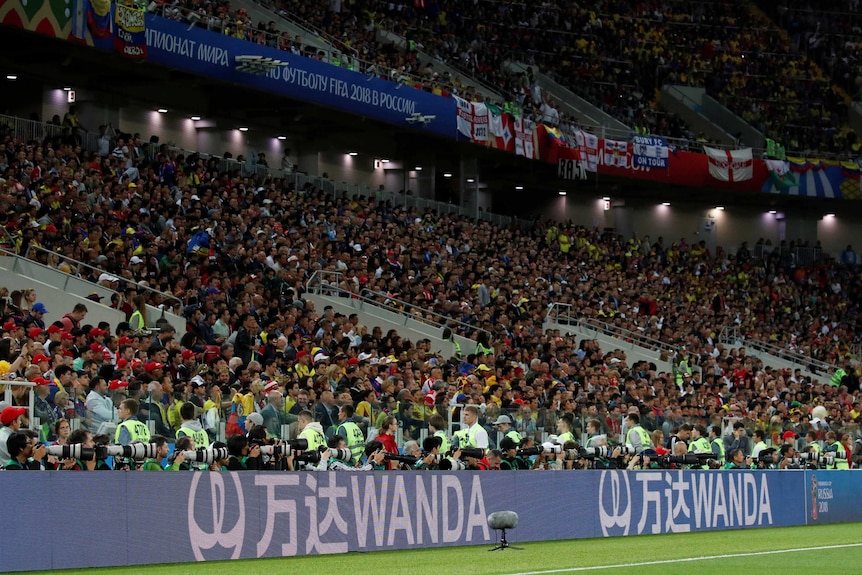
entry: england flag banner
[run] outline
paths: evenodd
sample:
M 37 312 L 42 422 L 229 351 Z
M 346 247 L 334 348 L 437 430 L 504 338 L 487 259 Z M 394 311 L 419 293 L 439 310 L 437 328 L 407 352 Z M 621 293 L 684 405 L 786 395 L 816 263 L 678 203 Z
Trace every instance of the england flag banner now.
M 662 168 L 667 169 L 668 165 L 668 156 L 669 150 L 666 142 L 664 138 L 651 136 L 634 136 L 633 143 L 633 157 L 635 165 L 656 168 Z
M 469 139 L 472 143 L 486 144 L 488 140 L 488 133 L 489 123 L 487 106 L 483 103 L 471 102 L 453 95 L 456 102 L 457 108 L 457 130 L 463 136 Z
M 737 150 L 723 150 L 704 146 L 704 150 L 707 155 L 709 171 L 710 175 L 717 180 L 725 182 L 738 182 L 753 179 L 753 158 L 752 149 L 748 148 Z

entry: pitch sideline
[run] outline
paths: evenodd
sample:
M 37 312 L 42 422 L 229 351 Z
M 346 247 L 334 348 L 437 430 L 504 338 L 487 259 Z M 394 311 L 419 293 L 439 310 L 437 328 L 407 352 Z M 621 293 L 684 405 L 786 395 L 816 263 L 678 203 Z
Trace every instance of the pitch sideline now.
M 772 555 L 789 553 L 858 547 L 862 547 L 862 543 L 845 544 L 818 546 L 801 548 L 729 554 L 695 557 L 685 557 L 681 558 L 632 563 L 565 568 L 559 569 L 511 573 L 506 575 L 548 575 L 562 573 L 568 573 L 621 568 L 625 568 L 678 563 L 726 559 L 741 557 L 747 557 L 759 555 Z

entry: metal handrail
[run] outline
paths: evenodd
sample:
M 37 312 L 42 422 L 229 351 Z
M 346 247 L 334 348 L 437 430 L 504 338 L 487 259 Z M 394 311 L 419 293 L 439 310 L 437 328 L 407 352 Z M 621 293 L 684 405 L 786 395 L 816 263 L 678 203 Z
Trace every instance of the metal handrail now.
M 578 317 L 572 313 L 574 305 L 557 302 L 552 302 L 545 317 L 545 321 L 566 325 L 575 325 L 591 329 L 609 336 L 621 338 L 641 347 L 657 352 L 667 353 L 669 358 L 677 351 L 677 347 L 657 339 L 644 335 L 639 332 L 630 330 L 592 318 Z
M 334 47 L 340 47 L 343 53 L 349 53 L 354 56 L 358 56 L 358 50 L 346 44 L 341 40 L 324 31 L 304 20 L 297 17 L 288 10 L 276 6 L 271 3 L 264 0 L 253 0 L 258 6 L 267 11 L 290 22 L 308 33 L 321 39 Z
M 309 293 L 334 297 L 344 297 L 370 304 L 378 308 L 393 312 L 403 317 L 407 320 L 412 320 L 433 327 L 442 328 L 463 326 L 467 332 L 482 332 L 487 333 L 491 342 L 493 334 L 487 330 L 453 319 L 443 315 L 420 307 L 369 289 L 364 289 L 361 293 L 354 292 L 341 286 L 344 276 L 341 272 L 322 270 L 317 270 L 306 280 L 305 291 Z M 418 318 L 399 307 L 378 301 L 379 296 L 402 305 L 406 308 L 414 308 L 421 309 L 423 313 L 429 313 L 444 319 L 445 323 L 429 320 L 425 318 Z M 335 278 L 331 280 L 325 279 L 330 277 Z
M 44 253 L 50 256 L 54 256 L 71 263 L 80 268 L 85 268 L 100 274 L 105 273 L 109 273 L 107 270 L 93 266 L 39 246 L 29 245 L 26 252 L 20 256 L 39 264 L 38 260 L 29 256 L 31 251 L 35 251 L 38 253 Z M 136 289 L 154 294 L 165 300 L 171 300 L 177 303 L 173 306 L 178 313 L 183 309 L 183 303 L 181 299 L 171 294 L 166 293 L 151 287 L 136 283 Z M 73 274 L 69 274 L 76 278 L 85 279 L 79 275 Z
M 815 373 L 826 373 L 836 366 L 779 345 L 756 338 L 746 336 L 737 327 L 724 327 L 719 334 L 721 342 L 753 349 L 804 367 L 808 371 Z
M 12 130 L 16 135 L 20 137 L 26 142 L 38 141 L 40 142 L 47 137 L 58 137 L 63 135 L 65 130 L 72 131 L 69 128 L 48 122 L 39 121 L 13 116 L 4 115 L 0 114 L 0 132 L 2 132 L 4 127 Z M 98 134 L 87 130 L 83 130 L 82 134 L 79 130 L 78 135 L 81 139 L 81 145 L 83 149 L 90 150 L 98 149 Z
M 19 273 L 18 261 L 26 261 L 30 264 L 49 270 L 54 273 L 63 274 L 65 280 L 62 286 L 53 286 L 67 293 L 68 289 L 69 280 L 73 278 L 86 282 L 89 281 L 84 278 L 70 273 L 66 273 L 50 266 L 42 263 L 37 260 L 25 257 L 12 251 L 0 247 L 0 253 L 7 255 L 13 258 L 13 271 Z M 103 290 L 110 293 L 112 298 L 115 294 L 120 296 L 119 292 L 103 286 L 99 286 Z
M 390 296 L 384 293 L 365 288 L 360 293 L 360 298 L 366 301 L 372 301 L 383 307 L 396 310 L 400 313 L 423 323 L 443 328 L 447 327 L 460 326 L 468 332 L 482 332 L 487 334 L 489 343 L 493 341 L 493 334 L 489 331 L 478 327 L 444 315 L 437 312 L 420 307 L 416 304 L 407 302 Z M 425 314 L 429 314 L 436 317 L 442 318 L 445 322 L 429 322 L 426 318 L 418 319 L 407 311 L 405 311 L 412 308 L 420 309 Z M 393 306 L 386 303 L 381 303 L 375 299 L 381 297 L 388 301 L 404 307 Z

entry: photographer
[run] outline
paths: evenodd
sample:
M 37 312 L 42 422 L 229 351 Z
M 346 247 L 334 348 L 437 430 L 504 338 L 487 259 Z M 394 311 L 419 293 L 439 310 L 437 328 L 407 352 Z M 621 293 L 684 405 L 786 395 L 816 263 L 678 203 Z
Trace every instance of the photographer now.
M 501 470 L 526 470 L 530 468 L 529 464 L 523 459 L 519 453 L 519 444 L 514 442 L 510 437 L 505 437 L 500 441 L 500 446 L 503 457 L 500 466 Z
M 40 470 L 41 466 L 40 462 L 46 455 L 46 450 L 44 445 L 35 438 L 31 438 L 28 433 L 21 431 L 15 431 L 7 438 L 7 449 L 10 455 L 10 460 L 5 463 L 4 470 Z
M 155 457 L 146 459 L 143 464 L 142 471 L 166 471 L 162 466 L 161 461 L 167 458 L 169 450 L 167 438 L 160 435 L 156 435 L 151 438 L 149 443 L 156 446 L 157 450 Z M 172 471 L 180 471 L 180 465 L 186 460 L 182 452 L 178 452 L 173 459 L 173 461 L 167 470 Z
M 799 465 L 794 464 L 793 460 L 796 456 L 795 448 L 791 444 L 786 444 L 781 446 L 779 451 L 780 461 L 778 469 L 782 470 L 789 469 L 799 469 Z
M 443 455 L 441 454 L 442 438 L 433 435 L 429 437 L 426 437 L 423 443 L 423 452 L 420 460 L 416 463 L 415 468 L 425 470 L 435 470 L 439 469 L 439 463 L 443 460 Z
M 269 437 L 266 427 L 259 425 L 253 427 L 246 436 L 249 442 L 250 448 L 258 447 L 261 452 L 260 463 L 258 469 L 263 470 L 293 470 L 293 450 L 288 447 L 283 441 Z
M 81 445 L 84 448 L 93 449 L 95 446 L 91 433 L 83 429 L 79 429 L 72 432 L 69 436 L 67 442 L 69 446 Z M 95 458 L 91 460 L 85 460 L 75 459 L 73 465 L 65 469 L 76 471 L 94 471 L 98 465 Z
M 209 466 L 209 471 L 227 471 L 230 463 L 230 458 L 229 456 L 222 459 L 217 459 L 212 462 Z M 223 449 L 227 450 L 228 447 L 226 443 L 218 441 L 216 441 L 211 444 L 210 449 L 218 451 Z
M 321 459 L 318 466 L 311 468 L 316 471 L 345 471 L 362 472 L 382 469 L 386 454 L 382 447 L 369 451 L 368 447 L 372 447 L 372 444 L 380 442 L 372 442 L 366 447 L 367 462 L 362 466 L 352 465 L 347 461 L 334 457 L 335 450 L 343 451 L 343 455 L 349 455 L 348 459 L 352 458 L 352 453 L 347 447 L 346 441 L 341 437 L 335 434 L 327 443 L 327 449 L 321 453 Z
M 259 445 L 250 446 L 249 442 L 246 436 L 237 434 L 228 437 L 227 442 L 229 457 L 227 465 L 227 470 L 233 471 L 242 470 L 256 470 L 260 468 L 260 456 L 261 454 Z
M 728 455 L 728 460 L 724 468 L 730 470 L 737 469 L 752 469 L 752 460 L 750 457 L 746 457 L 742 450 L 737 448 L 738 449 L 731 449 Z
M 195 441 L 189 436 L 185 436 L 180 438 L 176 441 L 174 453 L 170 462 L 172 468 L 181 454 L 186 451 L 194 451 L 196 447 Z M 195 469 L 190 462 L 186 461 L 184 455 L 179 464 L 177 470 L 182 471 L 194 471 Z

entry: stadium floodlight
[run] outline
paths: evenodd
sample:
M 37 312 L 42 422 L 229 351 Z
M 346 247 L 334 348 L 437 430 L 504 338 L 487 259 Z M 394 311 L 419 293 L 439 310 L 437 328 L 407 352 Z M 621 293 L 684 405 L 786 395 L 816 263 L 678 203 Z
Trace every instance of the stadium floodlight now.
M 262 75 L 271 70 L 281 67 L 287 67 L 289 63 L 278 59 L 256 55 L 239 55 L 235 57 L 236 67 L 235 69 L 240 72 L 244 72 L 253 75 Z

